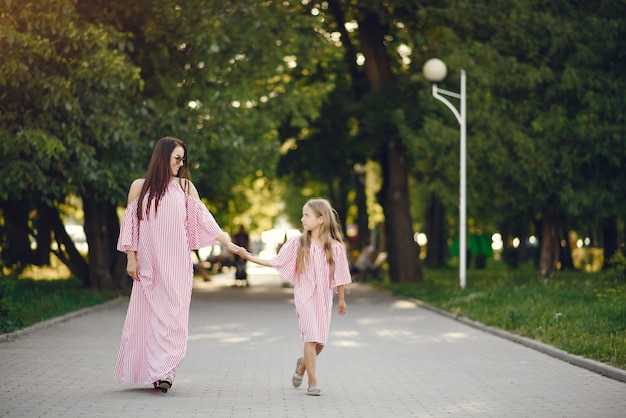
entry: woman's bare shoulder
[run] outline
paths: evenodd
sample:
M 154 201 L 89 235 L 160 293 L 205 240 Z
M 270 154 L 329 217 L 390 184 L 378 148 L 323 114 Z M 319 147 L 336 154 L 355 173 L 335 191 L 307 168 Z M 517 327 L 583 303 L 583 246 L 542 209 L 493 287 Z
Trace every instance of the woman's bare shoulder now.
M 191 196 L 196 198 L 199 199 L 199 194 L 195 186 L 191 180 L 189 179 L 181 179 L 181 185 L 186 192 Z
M 145 182 L 145 178 L 141 178 L 134 180 L 130 187 L 128 197 L 128 203 L 130 203 L 136 199 L 138 197 Z

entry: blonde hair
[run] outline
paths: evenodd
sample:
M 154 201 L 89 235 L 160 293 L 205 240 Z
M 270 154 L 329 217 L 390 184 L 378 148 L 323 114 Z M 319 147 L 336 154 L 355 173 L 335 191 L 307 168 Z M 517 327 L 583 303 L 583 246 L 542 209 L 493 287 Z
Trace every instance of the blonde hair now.
M 304 206 L 314 212 L 316 216 L 323 217 L 324 221 L 320 226 L 320 232 L 319 237 L 322 242 L 327 262 L 329 267 L 330 279 L 334 278 L 335 266 L 335 261 L 333 256 L 332 243 L 336 241 L 343 244 L 343 234 L 339 225 L 337 212 L 331 205 L 328 200 L 319 198 L 307 201 Z M 309 256 L 311 244 L 311 231 L 305 231 L 300 238 L 300 244 L 297 256 L 296 269 L 299 278 L 309 262 Z

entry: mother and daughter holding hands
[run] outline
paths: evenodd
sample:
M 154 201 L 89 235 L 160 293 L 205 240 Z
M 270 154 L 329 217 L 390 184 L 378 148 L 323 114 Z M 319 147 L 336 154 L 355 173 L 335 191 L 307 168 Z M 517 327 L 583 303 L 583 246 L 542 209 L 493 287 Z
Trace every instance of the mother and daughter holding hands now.
M 141 384 L 150 384 L 164 392 L 171 388 L 177 371 L 186 353 L 190 301 L 193 283 L 193 268 L 190 251 L 211 245 L 217 241 L 226 246 L 228 250 L 254 263 L 275 268 L 282 277 L 293 284 L 295 309 L 304 346 L 302 356 L 297 359 L 292 381 L 293 386 L 300 387 L 306 372 L 308 379 L 307 395 L 317 396 L 321 394 L 316 373 L 316 360 L 328 339 L 334 294 L 337 293 L 339 315 L 346 313 L 345 286 L 352 282 L 342 234 L 335 211 L 326 199 L 311 199 L 302 207 L 302 235 L 288 240 L 273 259 L 262 259 L 252 255 L 245 248 L 235 245 L 221 229 L 210 212 L 200 200 L 196 189 L 189 177 L 186 143 L 176 138 L 166 137 L 157 141 L 146 176 L 131 183 L 128 203 L 120 231 L 117 248 L 127 254 L 127 272 L 134 280 L 114 376 L 120 379 Z

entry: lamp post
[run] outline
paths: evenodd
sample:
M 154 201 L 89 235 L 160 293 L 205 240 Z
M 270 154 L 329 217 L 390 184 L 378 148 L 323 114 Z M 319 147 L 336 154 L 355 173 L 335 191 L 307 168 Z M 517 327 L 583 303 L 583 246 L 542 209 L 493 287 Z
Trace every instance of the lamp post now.
M 428 60 L 423 67 L 423 74 L 425 78 L 433 83 L 432 88 L 432 93 L 435 98 L 445 104 L 452 112 L 456 118 L 460 126 L 460 192 L 459 215 L 459 277 L 461 289 L 464 289 L 466 282 L 466 259 L 467 255 L 466 232 L 466 77 L 465 70 L 461 70 L 460 90 L 460 94 L 438 88 L 436 83 L 442 81 L 447 76 L 447 69 L 445 63 L 439 59 L 434 58 Z M 459 110 L 444 96 L 452 97 L 460 100 L 460 106 Z

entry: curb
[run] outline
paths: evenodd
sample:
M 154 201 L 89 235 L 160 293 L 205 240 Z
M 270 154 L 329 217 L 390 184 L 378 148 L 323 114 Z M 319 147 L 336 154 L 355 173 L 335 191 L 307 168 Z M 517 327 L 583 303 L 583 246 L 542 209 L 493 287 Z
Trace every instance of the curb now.
M 121 302 L 129 298 L 124 296 L 119 296 L 119 297 L 103 303 L 72 312 L 37 323 L 28 327 L 11 332 L 10 333 L 0 334 L 0 343 L 9 341 L 11 340 L 39 330 L 47 328 L 57 324 L 98 310 L 103 309 Z
M 420 307 L 470 326 L 500 337 L 520 344 L 550 356 L 615 380 L 626 383 L 626 370 L 620 369 L 600 362 L 575 355 L 546 344 L 496 328 L 491 327 L 465 317 L 445 311 L 427 304 L 419 300 L 407 298 Z

